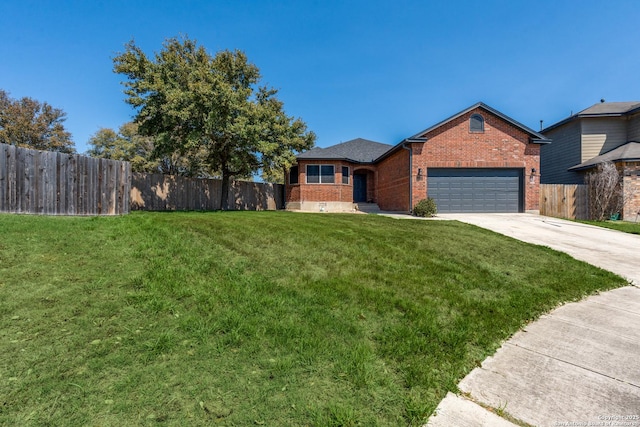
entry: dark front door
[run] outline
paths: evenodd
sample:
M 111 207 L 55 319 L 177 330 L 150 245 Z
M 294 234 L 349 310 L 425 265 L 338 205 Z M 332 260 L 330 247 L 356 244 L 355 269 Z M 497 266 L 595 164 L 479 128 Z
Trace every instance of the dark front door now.
M 353 174 L 353 196 L 354 202 L 367 202 L 367 176 L 362 174 Z

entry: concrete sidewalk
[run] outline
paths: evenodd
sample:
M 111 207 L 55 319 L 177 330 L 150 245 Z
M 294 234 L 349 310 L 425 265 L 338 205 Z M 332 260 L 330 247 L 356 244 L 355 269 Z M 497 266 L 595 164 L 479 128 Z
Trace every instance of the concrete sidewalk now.
M 468 375 L 458 386 L 465 396 L 447 395 L 426 425 L 435 427 L 450 426 L 513 426 L 503 417 L 510 417 L 515 423 L 540 427 L 570 425 L 623 425 L 640 427 L 640 288 L 627 286 L 560 307 L 531 324 L 508 340 L 496 353 Z M 527 242 L 544 245 L 567 253 L 577 258 L 614 272 L 640 283 L 640 236 L 632 235 L 557 219 L 525 214 L 481 214 L 459 215 L 441 215 L 441 217 L 471 223 Z

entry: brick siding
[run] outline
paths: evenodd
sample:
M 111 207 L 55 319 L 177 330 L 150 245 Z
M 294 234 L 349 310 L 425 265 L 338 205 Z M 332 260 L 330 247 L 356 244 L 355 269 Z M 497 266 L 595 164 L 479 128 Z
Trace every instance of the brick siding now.
M 408 211 L 412 208 L 409 205 L 409 151 L 401 148 L 378 163 L 378 175 L 377 188 L 378 198 L 377 202 L 379 207 L 383 210 L 398 211 Z
M 426 143 L 410 143 L 413 154 L 411 163 L 412 169 L 409 174 L 409 151 L 397 146 L 393 152 L 375 165 L 360 165 L 342 161 L 299 160 L 299 184 L 286 186 L 287 202 L 302 202 L 306 201 L 353 202 L 353 180 L 351 176 L 348 184 L 342 184 L 341 166 L 349 166 L 351 174 L 367 169 L 367 199 L 377 203 L 382 210 L 409 211 L 412 207 L 409 200 L 409 188 L 412 190 L 411 204 L 415 205 L 420 200 L 428 196 L 428 185 L 427 174 L 429 168 L 517 168 L 523 170 L 524 210 L 539 210 L 540 144 L 529 143 L 529 134 L 481 108 L 477 108 L 421 136 L 428 138 Z M 335 184 L 305 184 L 307 164 L 331 164 L 335 166 Z M 484 132 L 469 132 L 469 119 L 472 114 L 481 114 L 484 119 Z
M 428 184 L 426 176 L 429 167 L 438 168 L 517 168 L 524 169 L 524 198 L 526 210 L 539 210 L 540 145 L 529 143 L 529 135 L 505 121 L 481 108 L 476 108 L 422 136 L 427 138 L 427 143 L 413 143 L 413 170 L 414 180 L 417 175 L 417 169 L 421 167 L 424 177 L 422 181 L 414 181 L 413 190 L 413 205 L 428 194 Z M 485 119 L 484 132 L 469 132 L 469 117 L 474 114 L 481 114 Z M 531 169 L 537 170 L 531 183 Z
M 286 190 L 286 202 L 293 202 L 316 201 L 351 202 L 353 199 L 353 187 L 352 176 L 350 176 L 348 184 L 342 184 L 342 166 L 348 166 L 350 169 L 350 175 L 352 175 L 354 169 L 353 164 L 348 162 L 329 160 L 324 161 L 308 160 L 300 160 L 298 163 L 299 171 L 298 184 L 291 185 L 287 181 Z M 324 165 L 334 165 L 334 183 L 330 184 L 320 183 L 306 184 L 306 165 L 313 165 L 311 164 Z

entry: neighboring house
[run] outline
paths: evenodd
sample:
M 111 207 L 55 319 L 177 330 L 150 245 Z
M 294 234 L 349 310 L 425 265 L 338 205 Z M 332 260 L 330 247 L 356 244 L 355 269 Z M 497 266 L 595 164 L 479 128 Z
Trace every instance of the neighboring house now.
M 640 102 L 601 102 L 544 129 L 541 133 L 553 140 L 553 144 L 543 147 L 541 153 L 541 173 L 543 184 L 582 184 L 586 173 L 595 169 L 597 165 L 605 161 L 613 161 L 623 175 L 623 191 L 632 195 L 622 214 L 624 218 L 634 219 L 640 211 Z
M 287 178 L 286 193 L 287 208 L 309 211 L 349 211 L 366 203 L 377 204 L 381 210 L 409 212 L 418 201 L 427 197 L 435 198 L 439 212 L 520 212 L 539 209 L 540 146 L 550 142 L 547 138 L 483 103 L 478 103 L 392 146 L 359 138 L 326 148 L 315 148 L 299 155 Z

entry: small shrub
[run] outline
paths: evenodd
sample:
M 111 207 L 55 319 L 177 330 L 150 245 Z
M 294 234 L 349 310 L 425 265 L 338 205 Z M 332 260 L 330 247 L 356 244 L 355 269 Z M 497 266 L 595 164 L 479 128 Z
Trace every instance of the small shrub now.
M 437 213 L 437 207 L 434 199 L 429 197 L 430 198 L 420 200 L 414 207 L 413 212 L 414 216 L 427 217 L 434 217 Z

